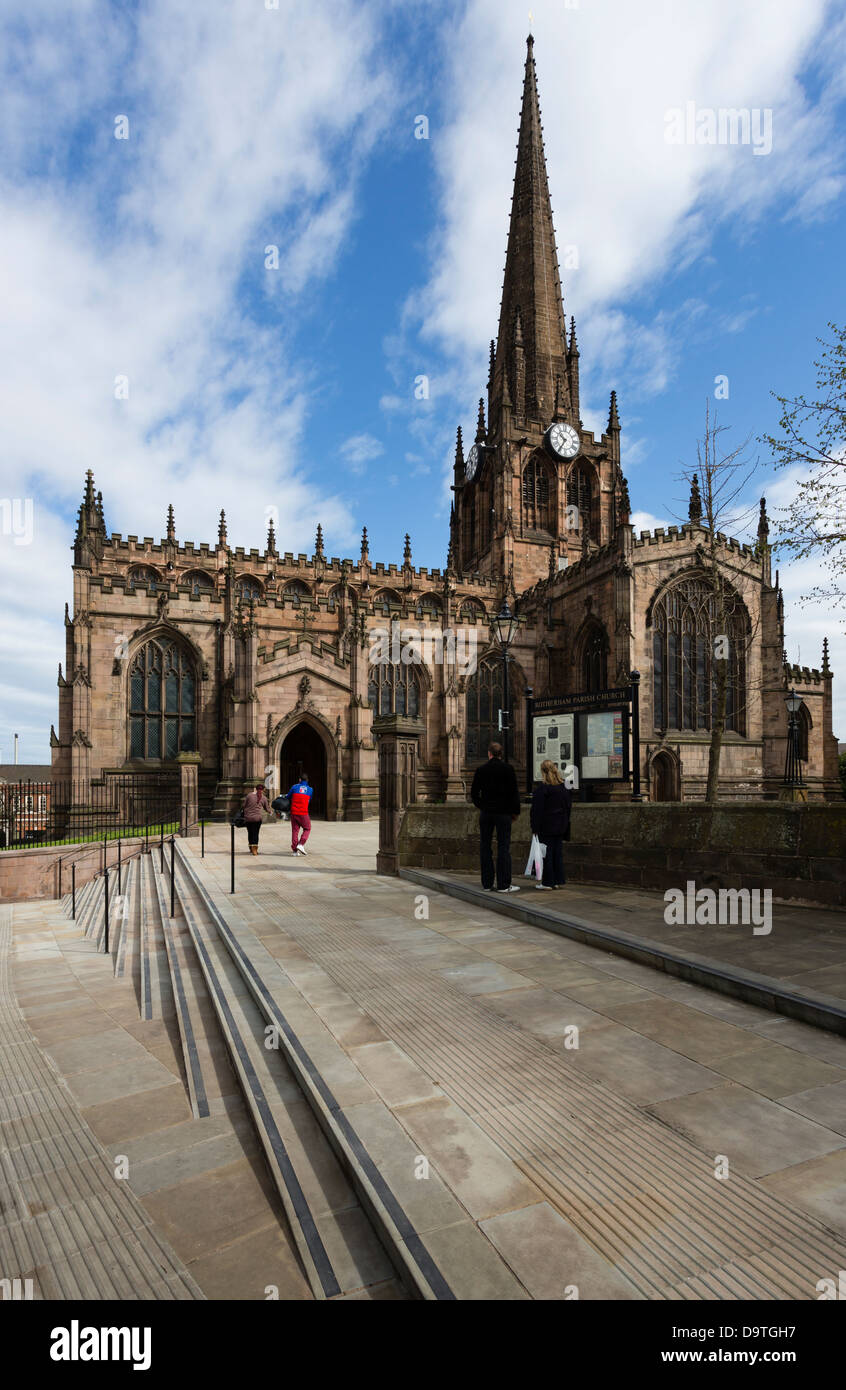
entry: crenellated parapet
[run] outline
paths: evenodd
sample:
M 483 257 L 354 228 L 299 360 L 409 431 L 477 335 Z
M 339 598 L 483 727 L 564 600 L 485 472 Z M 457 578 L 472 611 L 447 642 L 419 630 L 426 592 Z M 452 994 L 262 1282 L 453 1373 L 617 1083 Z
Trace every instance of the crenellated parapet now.
M 785 663 L 784 670 L 786 684 L 803 686 L 812 685 L 824 685 L 826 681 L 831 679 L 831 672 L 824 672 L 816 668 Z
M 680 526 L 672 525 L 666 528 L 658 527 L 651 531 L 642 531 L 633 538 L 633 545 L 635 549 L 676 543 L 682 539 L 690 539 L 697 535 L 706 537 L 710 534 L 707 528 L 695 523 L 688 523 Z M 721 532 L 717 532 L 715 538 L 718 544 L 744 558 L 754 561 L 759 558 L 759 551 L 756 547 L 740 541 Z

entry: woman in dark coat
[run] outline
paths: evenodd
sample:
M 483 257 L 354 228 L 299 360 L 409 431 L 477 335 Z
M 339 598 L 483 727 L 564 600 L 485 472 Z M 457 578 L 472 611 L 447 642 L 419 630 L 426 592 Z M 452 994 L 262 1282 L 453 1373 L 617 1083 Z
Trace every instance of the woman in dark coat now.
M 254 856 L 258 855 L 258 843 L 263 811 L 270 813 L 271 809 L 266 797 L 264 784 L 260 782 L 246 795 L 243 807 L 244 820 L 246 824 L 250 854 Z
M 546 844 L 542 881 L 534 886 L 540 889 L 562 888 L 566 881 L 563 853 L 563 840 L 569 837 L 570 814 L 572 798 L 571 791 L 565 786 L 557 766 L 550 760 L 545 760 L 541 766 L 542 781 L 536 784 L 533 794 L 531 810 L 531 828 L 542 844 Z

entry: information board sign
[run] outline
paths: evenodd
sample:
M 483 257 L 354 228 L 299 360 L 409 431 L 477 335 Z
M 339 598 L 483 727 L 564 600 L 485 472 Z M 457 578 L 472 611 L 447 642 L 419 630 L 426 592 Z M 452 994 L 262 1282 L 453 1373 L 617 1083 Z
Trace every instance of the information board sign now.
M 640 673 L 633 671 L 631 685 L 598 692 L 579 692 L 567 695 L 546 695 L 535 701 L 531 691 L 527 692 L 527 727 L 530 751 L 526 767 L 528 790 L 540 779 L 540 766 L 546 758 L 557 764 L 566 781 L 576 786 L 594 782 L 632 781 L 632 800 L 640 801 L 639 690 Z
M 556 764 L 563 776 L 575 766 L 574 714 L 553 714 L 536 716 L 533 722 L 533 781 L 541 781 L 541 765 L 546 758 Z
M 588 780 L 615 780 L 624 778 L 624 710 L 610 710 L 591 713 L 580 713 L 578 717 L 580 738 L 579 758 L 580 776 Z

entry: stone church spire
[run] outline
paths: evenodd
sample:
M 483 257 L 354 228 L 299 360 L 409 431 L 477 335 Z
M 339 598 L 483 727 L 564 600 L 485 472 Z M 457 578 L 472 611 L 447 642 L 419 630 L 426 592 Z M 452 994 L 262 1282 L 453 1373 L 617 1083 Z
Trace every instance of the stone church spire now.
M 105 525 L 103 512 L 102 493 L 95 492 L 93 472 L 87 469 L 83 499 L 77 514 L 77 526 L 74 543 L 74 564 L 79 565 L 86 565 L 88 556 L 93 554 L 99 558 L 102 552 L 102 544 L 105 537 Z
M 515 175 L 495 364 L 490 417 L 497 418 L 505 389 L 509 389 L 517 411 L 523 407 L 527 417 L 549 422 L 554 412 L 557 378 L 568 388 L 566 327 L 544 151 L 532 38 L 528 40 Z M 525 403 L 521 402 L 515 376 L 515 322 L 519 319 L 525 362 Z M 562 399 L 558 406 L 566 415 L 570 402 Z

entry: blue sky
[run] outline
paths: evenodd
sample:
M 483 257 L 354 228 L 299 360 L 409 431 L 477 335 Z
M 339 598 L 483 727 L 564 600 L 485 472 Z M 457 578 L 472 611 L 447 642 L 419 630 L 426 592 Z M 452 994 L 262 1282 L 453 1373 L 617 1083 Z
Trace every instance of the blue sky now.
M 71 598 L 70 545 L 85 469 L 93 467 L 111 530 L 160 536 L 172 500 L 180 539 L 213 540 L 223 506 L 232 544 L 262 545 L 268 506 L 280 508 L 279 548 L 311 551 L 318 520 L 330 554 L 357 554 L 361 526 L 368 526 L 373 560 L 400 561 L 406 529 L 418 564 L 444 563 L 452 451 L 457 423 L 472 433 L 498 315 L 529 8 L 488 2 L 358 5 L 347 0 L 211 5 L 32 0 L 0 18 L 0 118 L 7 134 L 0 162 L 0 259 L 4 307 L 0 336 L 0 497 L 34 499 L 32 545 L 0 534 L 0 759 L 8 761 L 16 729 L 24 761 L 47 760 L 65 600 Z M 748 500 L 766 492 L 772 510 L 788 500 L 794 480 L 773 473 L 758 437 L 776 427 L 773 391 L 812 390 L 817 337 L 843 316 L 846 18 L 843 3 L 760 0 L 628 4 L 628 0 L 535 1 L 533 31 L 566 310 L 578 318 L 584 423 L 601 431 L 612 386 L 618 391 L 626 472 L 638 524 L 672 523 L 685 506 L 679 470 L 691 462 L 717 375 L 730 380 L 718 419 L 762 461 Z M 665 139 L 667 111 L 692 101 L 702 108 L 741 107 L 772 112 L 772 152 L 759 156 L 743 145 L 672 145 Z M 801 604 L 815 570 L 810 564 L 786 577 L 789 657 L 818 665 L 823 632 L 830 635 L 835 672 L 846 671 L 843 617 Z M 846 677 L 836 680 L 836 731 L 846 738 Z M 129 400 L 114 400 L 116 375 L 129 376 Z M 279 246 L 279 270 L 264 269 L 266 246 Z M 129 117 L 129 140 L 113 138 L 118 116 Z M 429 399 L 415 399 L 415 378 L 428 377 Z M 414 138 L 418 116 L 428 118 L 428 140 Z

